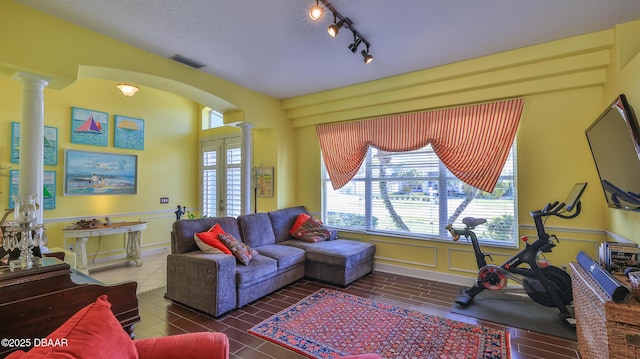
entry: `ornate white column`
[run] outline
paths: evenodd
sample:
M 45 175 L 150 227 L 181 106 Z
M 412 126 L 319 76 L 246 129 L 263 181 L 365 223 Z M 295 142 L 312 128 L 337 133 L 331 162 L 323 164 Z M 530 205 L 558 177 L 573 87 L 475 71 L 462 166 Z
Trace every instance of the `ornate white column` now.
M 22 83 L 21 110 L 20 136 L 19 191 L 19 195 L 23 195 L 36 194 L 36 200 L 39 205 L 37 225 L 43 223 L 42 209 L 43 205 L 43 167 L 44 145 L 44 95 L 43 91 L 49 82 L 48 78 L 25 72 L 17 72 L 13 78 Z
M 247 122 L 243 122 L 237 125 L 242 129 L 241 157 L 242 166 L 241 169 L 241 214 L 247 214 L 252 213 L 252 200 L 253 196 L 252 183 L 252 168 L 253 158 L 252 154 L 253 150 L 252 132 L 253 124 Z

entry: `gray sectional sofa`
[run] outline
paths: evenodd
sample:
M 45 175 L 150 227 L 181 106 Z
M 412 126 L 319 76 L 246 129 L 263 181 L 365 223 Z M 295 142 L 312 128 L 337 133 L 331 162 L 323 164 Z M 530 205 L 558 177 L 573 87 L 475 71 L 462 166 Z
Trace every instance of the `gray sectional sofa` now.
M 290 236 L 289 231 L 300 213 L 305 213 L 305 207 L 299 206 L 269 212 L 243 215 L 236 218 L 230 217 L 191 219 L 184 219 L 174 222 L 171 237 L 171 253 L 167 258 L 167 289 L 166 298 L 217 317 L 233 309 L 241 307 L 274 291 L 298 280 L 304 276 L 344 287 L 372 271 L 375 248 L 373 244 L 359 241 L 340 239 L 312 243 L 299 240 Z M 233 255 L 223 254 L 208 254 L 201 251 L 194 241 L 194 234 L 207 231 L 218 222 L 225 232 L 241 240 L 259 253 L 246 265 L 238 263 Z

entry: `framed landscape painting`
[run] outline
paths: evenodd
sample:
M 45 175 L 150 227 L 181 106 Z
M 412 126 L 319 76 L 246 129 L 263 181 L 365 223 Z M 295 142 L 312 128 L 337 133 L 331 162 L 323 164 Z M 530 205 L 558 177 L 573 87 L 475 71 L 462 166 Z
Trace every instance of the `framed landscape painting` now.
M 126 148 L 140 150 L 144 150 L 144 120 L 136 118 L 128 117 L 119 115 L 115 115 L 114 136 L 114 146 L 118 148 Z
M 137 194 L 137 155 L 105 153 L 73 150 L 65 150 L 65 167 L 64 190 L 64 195 L 104 195 Z
M 44 136 L 43 140 L 44 148 L 44 165 L 58 165 L 58 131 L 56 127 L 44 126 Z M 11 163 L 19 163 L 20 149 L 20 122 L 12 122 L 11 125 Z
M 72 120 L 71 143 L 99 146 L 108 146 L 108 113 L 81 108 L 76 107 L 72 107 Z

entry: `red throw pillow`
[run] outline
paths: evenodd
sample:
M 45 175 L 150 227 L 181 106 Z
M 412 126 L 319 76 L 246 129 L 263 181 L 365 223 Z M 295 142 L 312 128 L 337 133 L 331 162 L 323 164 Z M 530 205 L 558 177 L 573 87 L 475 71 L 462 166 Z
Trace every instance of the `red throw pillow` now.
M 219 239 L 219 234 L 212 232 L 203 232 L 194 234 L 194 238 L 197 245 L 200 240 L 205 246 L 198 246 L 202 251 L 206 253 L 216 253 L 215 251 L 209 250 L 207 246 L 212 247 L 216 249 L 225 254 L 232 254 L 228 247 L 225 246 Z
M 210 232 L 214 233 L 218 235 L 221 234 L 225 234 L 224 230 L 221 227 L 217 222 L 215 225 L 208 230 L 208 232 Z
M 37 339 L 40 343 L 25 354 L 21 352 L 15 352 L 7 358 L 90 358 L 94 359 L 131 358 L 138 359 L 138 354 L 133 341 L 126 333 L 110 309 L 111 305 L 108 301 L 106 295 L 102 295 L 93 303 L 80 310 L 52 333 L 44 339 Z
M 289 231 L 289 232 L 292 236 L 300 227 L 303 223 L 304 224 L 310 217 L 311 216 L 305 213 L 302 213 L 298 215 L 294 224 L 290 230 Z

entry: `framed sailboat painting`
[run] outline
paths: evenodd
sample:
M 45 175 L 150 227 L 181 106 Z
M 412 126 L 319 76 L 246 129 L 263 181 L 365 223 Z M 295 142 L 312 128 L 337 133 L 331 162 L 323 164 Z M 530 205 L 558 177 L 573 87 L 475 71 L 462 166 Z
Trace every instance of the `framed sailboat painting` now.
M 76 107 L 72 107 L 72 124 L 71 143 L 84 144 L 98 146 L 108 146 L 108 113 L 92 110 Z

